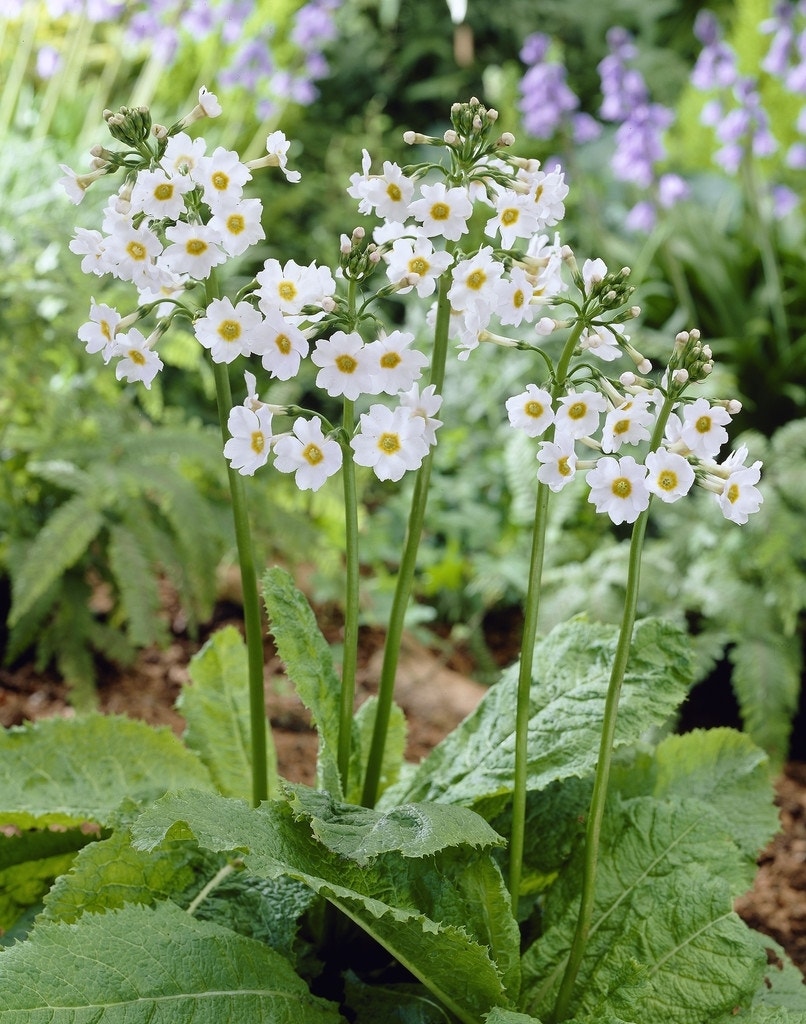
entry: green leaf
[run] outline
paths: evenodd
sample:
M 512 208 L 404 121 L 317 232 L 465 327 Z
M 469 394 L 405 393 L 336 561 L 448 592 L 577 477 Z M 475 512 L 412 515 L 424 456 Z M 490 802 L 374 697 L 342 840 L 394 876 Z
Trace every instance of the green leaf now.
M 102 914 L 84 914 L 76 924 L 38 923 L 29 940 L 6 951 L 0 958 L 0 1024 L 71 1024 L 102 1020 L 107 1024 L 168 1024 L 191 1020 L 196 1024 L 220 1024 L 223 1020 L 244 1024 L 337 1024 L 344 1021 L 333 1004 L 313 996 L 283 957 L 265 945 L 209 923 L 198 921 L 168 901 L 153 908 L 131 906 Z
M 275 640 L 278 652 L 299 697 L 311 713 L 319 734 L 318 785 L 337 796 L 342 795 L 337 759 L 339 727 L 339 698 L 341 683 L 334 667 L 330 648 L 320 631 L 313 612 L 305 597 L 297 588 L 290 574 L 278 567 L 272 567 L 263 576 L 263 594 L 270 620 L 270 630 Z
M 485 1018 L 485 1024 L 542 1024 L 538 1018 L 510 1010 L 498 1008 L 494 1008 Z
M 530 697 L 528 789 L 543 789 L 559 779 L 589 775 L 595 767 L 605 696 L 618 636 L 617 627 L 576 619 L 555 628 L 535 649 L 535 674 Z M 514 730 L 518 669 L 515 665 L 489 690 L 476 710 L 423 761 L 405 785 L 391 788 L 379 802 L 438 801 L 478 806 L 488 802 L 496 811 L 513 788 L 515 734 Z M 628 668 L 623 685 L 615 742 L 617 747 L 634 742 L 652 726 L 664 723 L 684 698 L 691 675 L 685 634 L 676 626 L 657 620 L 646 620 L 636 625 Z
M 733 667 L 732 682 L 741 710 L 743 725 L 755 742 L 767 750 L 775 763 L 779 765 L 786 759 L 793 718 L 798 705 L 803 667 L 799 640 L 767 634 L 738 637 L 729 654 Z
M 137 533 L 120 524 L 110 525 L 107 552 L 110 567 L 117 587 L 122 611 L 127 621 L 127 633 L 132 643 L 141 648 L 160 641 L 161 633 L 159 626 L 161 602 L 157 574 L 138 537 Z
M 345 1002 L 351 1014 L 356 1016 L 354 1024 L 378 1024 L 379 1020 L 391 1024 L 451 1024 L 451 1019 L 446 1012 L 421 985 L 406 984 L 382 985 L 365 983 L 349 971 L 345 978 Z
M 269 879 L 283 874 L 298 880 L 332 902 L 394 956 L 464 1023 L 476 1024 L 479 1016 L 494 1006 L 511 1004 L 506 990 L 516 992 L 519 985 L 518 934 L 503 881 L 488 852 L 467 845 L 455 846 L 456 836 L 449 836 L 449 847 L 423 859 L 407 858 L 398 851 L 380 854 L 364 867 L 335 853 L 315 840 L 308 817 L 283 802 L 268 803 L 253 811 L 240 802 L 200 793 L 168 795 L 141 815 L 133 827 L 134 844 L 149 849 L 167 839 L 195 839 L 204 848 L 219 851 L 241 851 L 248 872 Z M 335 828 L 341 815 L 351 815 L 355 807 L 334 805 L 330 823 Z
M 187 723 L 184 739 L 188 747 L 198 753 L 220 792 L 229 797 L 252 799 L 252 766 L 247 654 L 244 642 L 236 627 L 228 626 L 216 632 L 191 661 L 189 671 L 192 684 L 183 688 L 177 704 Z M 276 757 L 270 756 L 269 794 L 274 797 L 277 793 Z M 266 728 L 267 749 L 273 753 L 273 743 L 267 721 Z
M 104 517 L 96 506 L 97 497 L 83 494 L 75 495 L 57 509 L 31 544 L 24 562 L 13 577 L 13 601 L 8 623 L 13 626 L 65 571 L 78 561 L 103 525 Z
M 54 718 L 0 732 L 0 821 L 23 829 L 53 825 L 77 826 L 88 820 L 106 824 L 124 799 L 150 802 L 171 789 L 190 786 L 213 789 L 208 773 L 195 754 L 187 751 L 169 729 L 155 729 L 141 722 L 116 716 L 91 715 L 70 720 Z
M 377 697 L 373 694 L 359 706 L 354 717 L 353 741 L 351 754 L 347 800 L 356 804 L 361 803 L 363 785 L 371 743 L 377 705 Z M 393 703 L 390 712 L 389 722 L 381 770 L 379 792 L 381 793 L 398 780 L 403 763 L 407 734 L 407 724 L 404 712 L 398 705 Z
M 763 982 L 755 996 L 752 1009 L 756 1011 L 762 1008 L 768 1010 L 797 1011 L 784 1019 L 789 1024 L 806 1024 L 806 979 L 802 970 L 795 966 L 781 946 L 767 935 L 758 933 L 757 938 L 767 957 L 768 962 Z

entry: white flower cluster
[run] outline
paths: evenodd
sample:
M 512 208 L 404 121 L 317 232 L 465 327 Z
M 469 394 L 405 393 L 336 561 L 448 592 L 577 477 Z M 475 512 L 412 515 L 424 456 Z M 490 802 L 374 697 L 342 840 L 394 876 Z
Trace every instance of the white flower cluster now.
M 660 390 L 636 385 L 634 373 L 623 374 L 624 394 L 603 381 L 606 395 L 596 389 L 571 392 L 554 401 L 548 391 L 530 383 L 524 392 L 506 401 L 509 423 L 536 439 L 553 427 L 553 439 L 540 441 L 536 456 L 540 464 L 536 477 L 553 491 L 562 490 L 583 467 L 587 469 L 588 500 L 615 523 L 633 523 L 648 506 L 651 494 L 670 504 L 685 496 L 696 482 L 714 493 L 725 518 L 743 525 L 764 501 L 756 486 L 760 478 L 760 461 L 746 468 L 747 448 L 742 446 L 720 463 L 714 461 L 728 436 L 725 427 L 732 418 L 725 404 L 737 412 L 739 403 L 710 404 L 704 397 L 679 406 L 680 414 L 672 412 L 666 424 L 663 442 L 640 461 L 631 455 L 617 455 L 624 445 L 637 445 L 650 440 L 656 416 L 666 398 Z M 576 445 L 583 444 L 596 459 L 579 460 Z

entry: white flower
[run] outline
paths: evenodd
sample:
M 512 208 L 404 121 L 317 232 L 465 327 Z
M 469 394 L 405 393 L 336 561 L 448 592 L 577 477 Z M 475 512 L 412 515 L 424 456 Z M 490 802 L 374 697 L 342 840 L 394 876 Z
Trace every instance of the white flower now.
M 184 194 L 196 186 L 189 177 L 179 174 L 174 179 L 161 169 L 140 171 L 138 175 L 131 193 L 131 209 L 133 213 L 142 212 L 151 218 L 177 220 L 184 211 Z
M 409 204 L 409 212 L 422 226 L 422 233 L 429 237 L 439 236 L 449 240 L 456 241 L 468 231 L 467 223 L 472 213 L 472 204 L 465 190 L 459 187 L 447 188 L 444 183 L 438 182 L 432 185 L 424 184 L 420 189 L 422 198 Z
M 577 458 L 574 450 L 573 439 L 567 436 L 557 441 L 541 441 L 536 458 L 541 464 L 537 472 L 537 477 L 539 481 L 547 485 L 554 492 L 558 492 L 570 482 L 576 474 Z
M 517 326 L 524 322 L 530 323 L 536 314 L 537 307 L 531 301 L 534 291 L 533 279 L 520 267 L 512 266 L 509 279 L 500 281 L 496 295 L 495 312 L 501 324 Z
M 121 320 L 120 314 L 111 306 L 104 304 L 97 304 L 93 297 L 90 309 L 90 320 L 78 329 L 78 338 L 83 341 L 87 352 L 92 353 L 101 352 L 105 363 L 109 362 L 113 351 L 115 340 L 115 331 Z
M 314 262 L 307 267 L 300 266 L 290 259 L 283 267 L 276 259 L 265 260 L 263 268 L 257 275 L 259 303 L 264 313 L 271 308 L 279 308 L 285 315 L 298 315 L 305 305 L 320 305 L 326 295 L 332 295 L 335 290 L 335 282 L 327 268 L 318 268 Z
M 187 275 L 177 275 L 165 270 L 163 282 L 152 286 L 138 288 L 139 305 L 144 306 L 157 302 L 161 303 L 152 310 L 155 316 L 159 318 L 167 316 L 177 308 L 173 303 L 166 301 L 161 301 L 180 297 L 184 292 L 186 283 L 189 279 Z
M 427 297 L 434 293 L 438 277 L 448 269 L 452 262 L 452 256 L 445 251 L 436 251 L 428 238 L 421 236 L 414 239 L 400 238 L 394 241 L 391 249 L 386 258 L 388 263 L 387 276 L 393 284 L 406 279 L 415 282 L 399 289 L 400 294 L 405 294 L 415 287 L 420 297 Z
M 301 177 L 300 172 L 287 169 L 287 153 L 290 143 L 282 131 L 276 131 L 269 134 L 266 140 L 266 150 L 269 157 L 273 157 L 288 181 L 294 183 L 300 181 Z
M 605 263 L 600 257 L 596 259 L 585 259 L 582 270 L 582 276 L 586 292 L 590 292 L 593 285 L 601 283 L 607 274 L 607 267 Z
M 296 419 L 293 428 L 293 435 L 282 435 L 275 443 L 275 468 L 282 472 L 294 472 L 296 485 L 302 490 L 318 490 L 328 477 L 336 473 L 342 465 L 342 452 L 338 443 L 331 438 L 324 437 L 320 421 L 315 419 L 309 421 L 301 417 Z
M 537 231 L 540 221 L 534 201 L 528 196 L 521 195 L 511 190 L 505 189 L 498 194 L 495 203 L 496 215 L 488 220 L 485 227 L 485 233 L 490 236 L 495 236 L 496 232 L 500 234 L 502 246 L 508 250 L 514 246 L 516 238 L 529 238 Z
M 206 116 L 213 118 L 220 115 L 222 108 L 215 94 L 209 92 L 204 85 L 199 89 L 198 96 L 198 105 Z
M 555 420 L 557 432 L 575 438 L 593 434 L 598 427 L 600 414 L 606 410 L 607 403 L 603 395 L 594 391 L 573 392 L 560 398 Z
M 591 489 L 588 500 L 595 505 L 597 512 L 606 512 L 615 524 L 635 522 L 641 512 L 648 507 L 650 495 L 646 482 L 646 468 L 638 463 L 629 455 L 617 460 L 607 455 L 599 460 L 594 468 L 587 473 L 586 480 Z
M 374 386 L 370 367 L 366 358 L 364 342 L 357 332 L 346 333 L 342 331 L 336 331 L 329 339 L 319 339 L 311 356 L 312 362 L 321 368 L 316 378 L 316 384 L 333 397 L 343 396 L 350 400 L 355 400 L 362 394 L 372 394 Z
M 424 436 L 423 422 L 419 417 L 410 415 L 409 409 L 399 405 L 394 411 L 382 405 L 376 404 L 360 417 L 360 431 L 351 441 L 355 462 L 360 465 L 371 467 L 379 479 L 396 481 L 400 480 L 406 471 L 418 468 L 428 451 L 429 446 Z
M 564 180 L 564 174 L 557 165 L 553 172 L 519 170 L 518 178 L 526 183 L 529 189 L 529 195 L 535 206 L 535 211 L 540 227 L 553 226 L 563 218 L 565 211 L 564 202 L 569 190 Z
M 230 412 L 227 425 L 230 436 L 223 449 L 225 457 L 230 461 L 232 468 L 237 470 L 243 475 L 253 475 L 255 471 L 266 463 L 270 451 L 271 437 L 272 415 L 266 406 L 255 409 L 242 406 L 235 406 Z
M 130 281 L 139 287 L 147 287 L 153 280 L 154 261 L 162 252 L 162 245 L 157 235 L 144 224 L 135 228 L 131 220 L 125 218 L 117 224 L 112 234 L 105 239 L 103 257 L 105 265 L 121 280 Z
M 172 244 L 168 245 L 161 257 L 161 262 L 167 269 L 176 274 L 187 274 L 196 280 L 206 280 L 214 266 L 226 261 L 226 253 L 217 245 L 219 234 L 208 225 L 180 223 L 167 227 L 165 233 Z
M 368 193 L 370 181 L 369 174 L 371 163 L 371 158 L 369 153 L 365 148 L 362 152 L 362 173 L 354 173 L 349 177 L 350 184 L 346 190 L 350 197 L 359 200 L 358 211 L 363 214 L 368 214 L 372 212 L 372 204 L 368 198 Z
M 163 368 L 163 363 L 157 354 L 148 347 L 148 342 L 139 330 L 133 328 L 126 334 L 117 335 L 110 355 L 121 359 L 116 366 L 116 379 L 130 382 L 141 381 L 149 390 L 155 376 Z
M 430 447 L 436 443 L 436 431 L 443 423 L 434 417 L 441 407 L 443 399 L 441 395 L 436 394 L 436 385 L 430 384 L 420 393 L 418 386 L 414 384 L 409 390 L 399 395 L 400 407 L 407 409 L 411 417 L 419 417 L 423 422 L 423 438 Z
M 424 353 L 410 348 L 415 335 L 397 330 L 387 336 L 379 338 L 365 347 L 365 357 L 373 379 L 373 394 L 383 393 L 394 395 L 401 391 L 407 391 L 422 375 L 422 368 L 428 364 L 428 358 Z
M 655 417 L 648 409 L 649 395 L 643 395 L 629 398 L 607 413 L 602 432 L 602 451 L 607 452 L 615 452 L 623 443 L 636 444 L 651 437 L 648 427 L 653 424 Z
M 731 417 L 727 410 L 719 406 L 711 407 L 705 398 L 700 398 L 683 408 L 683 422 L 680 438 L 693 454 L 706 459 L 713 457 L 727 440 L 728 434 L 723 426 L 731 421 Z
M 241 162 L 237 153 L 218 146 L 210 157 L 201 157 L 194 172 L 194 179 L 203 185 L 204 193 L 204 200 L 214 213 L 228 208 L 241 199 L 244 183 L 252 177 L 249 169 Z
M 414 182 L 405 175 L 396 163 L 385 161 L 383 165 L 383 175 L 369 177 L 362 196 L 378 216 L 386 220 L 401 222 L 405 221 L 409 215 L 409 206 L 414 190 Z
M 106 169 L 102 168 L 86 174 L 78 174 L 65 164 L 60 164 L 60 169 L 64 172 L 64 176 L 58 182 L 65 190 L 71 202 L 76 206 L 82 202 L 87 188 L 96 180 L 106 174 Z
M 187 175 L 193 182 L 197 182 L 196 175 L 200 161 L 204 156 L 206 149 L 206 141 L 201 137 L 193 139 L 187 133 L 179 132 L 168 140 L 161 162 L 170 175 Z
M 458 310 L 488 309 L 494 307 L 500 284 L 504 266 L 495 260 L 491 246 L 484 246 L 472 257 L 457 264 L 454 268 L 451 285 L 448 295 L 452 308 Z
M 525 392 L 510 398 L 505 402 L 509 420 L 513 427 L 523 430 L 529 437 L 537 437 L 544 432 L 554 420 L 551 396 L 546 390 L 539 388 L 533 384 L 528 384 Z
M 302 359 L 307 356 L 309 349 L 308 340 L 299 328 L 286 320 L 278 309 L 269 309 L 259 331 L 252 339 L 252 354 L 260 355 L 263 367 L 279 380 L 289 380 L 297 374 Z
M 646 484 L 651 493 L 655 494 L 664 502 L 671 503 L 686 495 L 694 484 L 695 476 L 693 468 L 683 456 L 668 451 L 662 447 L 647 455 L 645 462 L 648 473 Z
M 253 336 L 257 333 L 263 322 L 262 315 L 247 302 L 243 301 L 234 306 L 229 298 L 213 299 L 208 306 L 204 317 L 194 322 L 193 327 L 196 336 L 201 345 L 210 351 L 212 360 L 217 363 L 230 363 L 239 355 L 249 355 L 252 351 Z
M 592 326 L 584 329 L 580 337 L 580 350 L 589 351 L 604 361 L 612 361 L 622 356 L 622 351 L 619 345 L 619 336 L 623 335 L 623 326 L 618 324 Z
M 750 467 L 742 467 L 732 472 L 725 482 L 722 493 L 717 496 L 717 500 L 724 517 L 738 524 L 746 523 L 750 514 L 756 513 L 763 502 L 763 496 L 755 485 L 759 482 L 762 463 L 757 461 Z
M 209 227 L 217 232 L 219 244 L 229 256 L 240 256 L 250 246 L 265 238 L 265 234 L 261 224 L 262 204 L 258 198 L 243 199 L 230 208 L 217 213 L 209 220 Z
M 91 273 L 101 276 L 111 270 L 111 266 L 107 265 L 105 256 L 106 248 L 106 240 L 99 230 L 76 227 L 74 236 L 69 245 L 69 250 L 78 255 L 82 255 L 81 269 L 83 273 Z

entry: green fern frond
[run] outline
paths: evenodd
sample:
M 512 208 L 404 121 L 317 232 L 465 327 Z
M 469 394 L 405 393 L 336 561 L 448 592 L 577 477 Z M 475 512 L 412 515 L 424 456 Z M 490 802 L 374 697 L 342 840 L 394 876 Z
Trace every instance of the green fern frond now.
M 159 615 L 161 602 L 157 579 L 153 564 L 144 548 L 138 533 L 121 524 L 114 524 L 109 531 L 109 542 L 107 551 L 110 569 L 119 595 L 120 613 L 127 623 L 126 631 L 131 642 L 138 646 L 145 646 L 162 641 L 165 636 L 165 628 Z

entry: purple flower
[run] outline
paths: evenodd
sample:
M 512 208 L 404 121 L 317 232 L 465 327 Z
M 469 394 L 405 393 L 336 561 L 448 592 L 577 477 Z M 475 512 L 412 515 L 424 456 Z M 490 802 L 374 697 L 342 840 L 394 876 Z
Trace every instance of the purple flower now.
M 773 214 L 779 220 L 783 219 L 796 209 L 800 203 L 800 196 L 786 186 L 778 185 L 772 188 Z
M 705 45 L 699 56 L 691 75 L 692 84 L 697 88 L 704 91 L 716 88 L 732 87 L 738 76 L 735 54 L 732 49 L 722 41 L 719 23 L 712 11 L 701 10 L 695 19 L 694 32 L 698 39 Z
M 520 83 L 521 98 L 519 105 L 526 131 L 534 138 L 550 139 L 565 125 L 570 123 L 575 139 L 577 130 L 591 130 L 588 121 L 577 122 L 578 115 L 579 99 L 566 83 L 566 70 L 560 62 L 546 60 L 550 45 L 550 38 L 540 33 L 536 33 L 526 38 L 521 51 L 521 58 L 525 63 L 530 64 Z
M 37 52 L 36 57 L 36 74 L 40 79 L 46 80 L 54 76 L 62 64 L 62 57 L 58 50 L 51 46 L 41 46 Z

